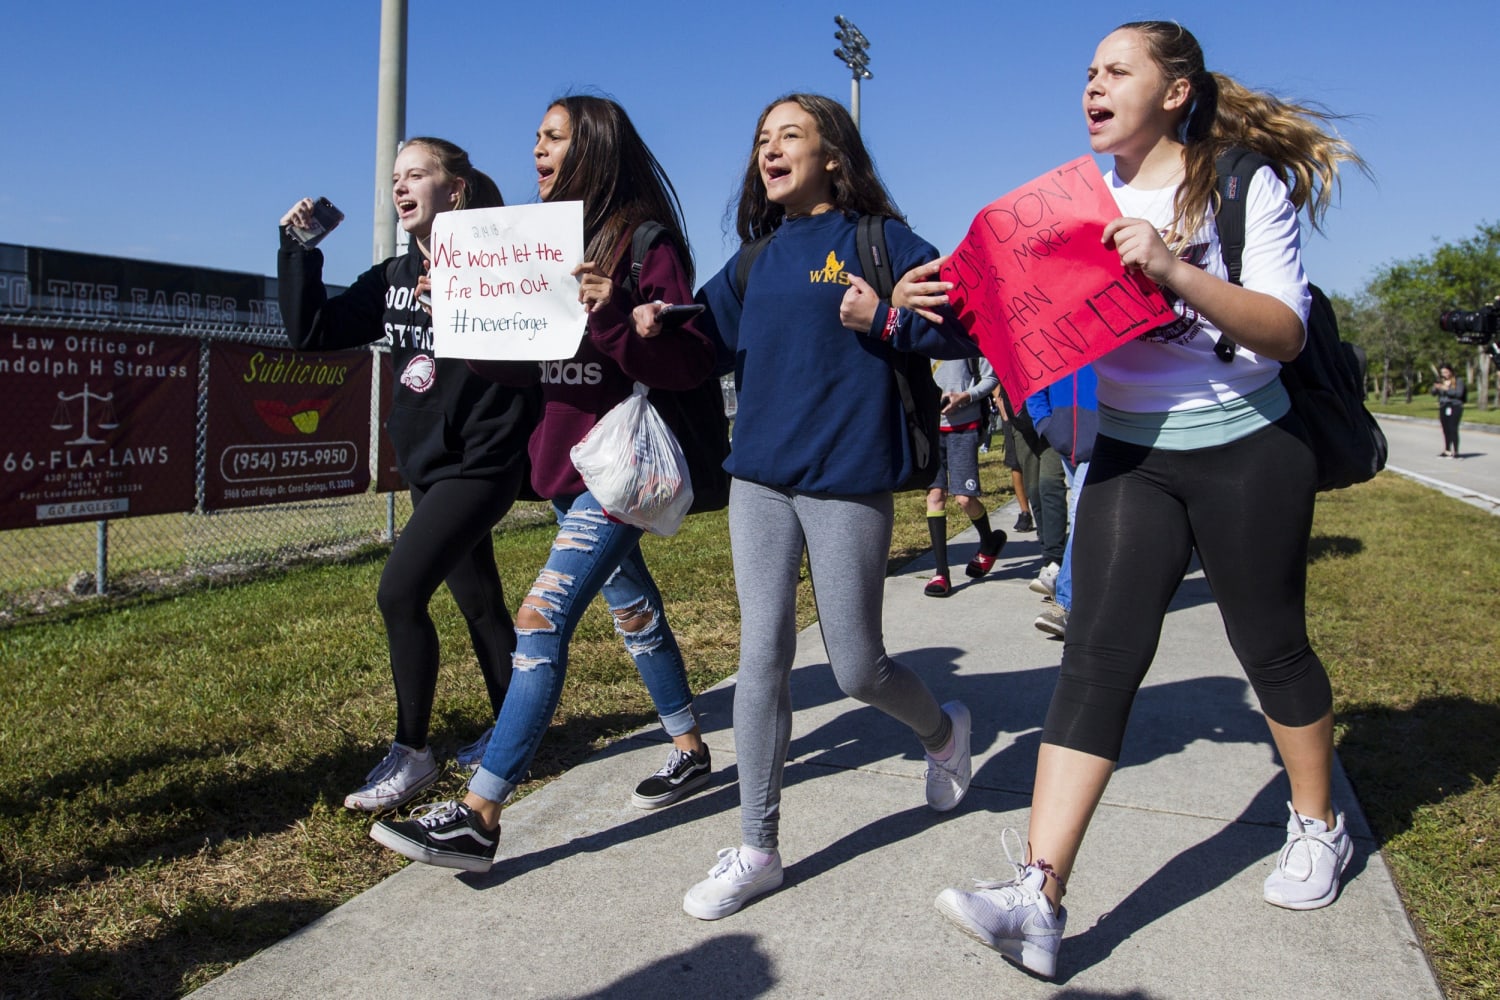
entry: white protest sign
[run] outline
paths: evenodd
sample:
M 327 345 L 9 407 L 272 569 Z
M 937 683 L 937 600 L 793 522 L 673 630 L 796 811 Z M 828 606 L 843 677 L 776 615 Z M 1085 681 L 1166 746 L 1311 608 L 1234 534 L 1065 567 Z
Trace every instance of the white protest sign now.
M 486 360 L 564 360 L 574 356 L 585 331 L 586 313 L 578 298 L 578 281 L 570 273 L 583 259 L 582 202 L 571 201 L 444 212 L 435 217 L 431 233 L 431 261 L 433 350 L 436 356 Z

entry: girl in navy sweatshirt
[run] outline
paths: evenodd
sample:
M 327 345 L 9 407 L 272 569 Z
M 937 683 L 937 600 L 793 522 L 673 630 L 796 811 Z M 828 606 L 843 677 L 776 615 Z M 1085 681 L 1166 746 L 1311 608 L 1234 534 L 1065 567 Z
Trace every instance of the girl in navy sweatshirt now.
M 304 248 L 288 231 L 309 224 L 313 200 L 302 198 L 281 219 L 278 271 L 280 307 L 291 345 L 301 351 L 352 348 L 388 339 L 397 378 L 386 428 L 412 496 L 413 513 L 396 540 L 381 577 L 376 599 L 386 627 L 397 702 L 396 736 L 387 754 L 343 804 L 365 812 L 392 808 L 410 799 L 438 777 L 441 769 L 427 743 L 439 665 L 438 636 L 427 607 L 438 586 L 445 581 L 465 619 L 493 710 L 498 712 L 507 691 L 515 638 L 493 553 L 490 531 L 515 502 L 525 469 L 525 444 L 536 420 L 535 392 L 498 385 L 475 374 L 460 360 L 433 357 L 430 315 L 416 303 L 416 286 L 425 273 L 426 244 L 435 215 L 442 211 L 503 205 L 494 181 L 473 167 L 466 152 L 447 140 L 423 137 L 408 140 L 395 159 L 392 194 L 401 225 L 411 238 L 409 252 L 368 269 L 346 290 L 330 299 L 322 280 L 322 251 Z
M 775 233 L 755 259 L 743 289 L 736 288 L 737 255 L 699 292 L 709 309 L 705 322 L 735 375 L 739 404 L 728 467 L 733 476 L 729 520 L 741 617 L 740 661 L 735 696 L 734 725 L 741 797 L 741 847 L 723 849 L 708 878 L 687 891 L 683 909 L 699 919 L 718 919 L 783 883 L 778 841 L 780 787 L 791 727 L 789 682 L 796 642 L 795 599 L 803 553 L 807 551 L 827 653 L 842 690 L 906 723 L 927 752 L 927 804 L 940 811 L 954 808 L 968 789 L 970 712 L 958 701 L 941 706 L 918 676 L 885 654 L 882 638 L 882 596 L 893 522 L 893 490 L 912 470 L 909 441 L 892 371 L 895 350 L 955 358 L 979 353 L 955 320 L 943 321 L 947 284 L 936 281 L 938 251 L 910 231 L 886 193 L 848 111 L 827 97 L 796 94 L 772 102 L 759 117 L 738 208 L 738 232 L 744 242 Z M 879 301 L 859 272 L 855 225 L 860 215 L 886 215 L 886 238 L 899 282 L 889 302 Z M 636 310 L 642 333 L 655 332 L 659 305 Z
M 642 530 L 609 517 L 585 486 L 571 460 L 570 449 L 639 382 L 653 388 L 688 390 L 712 376 L 714 346 L 690 321 L 648 339 L 637 335 L 631 325 L 631 309 L 645 298 L 685 303 L 691 296 L 693 275 L 675 190 L 621 107 L 603 97 L 573 96 L 552 104 L 539 127 L 534 152 L 542 201 L 583 201 L 586 261 L 574 270 L 588 314 L 586 335 L 570 362 L 542 364 L 543 418 L 531 440 L 532 486 L 556 508 L 560 528 L 546 563 L 516 615 L 517 641 L 511 687 L 464 801 L 434 803 L 404 822 L 377 822 L 370 835 L 380 843 L 416 861 L 473 871 L 486 871 L 495 861 L 501 807 L 523 780 L 558 705 L 566 669 L 569 640 L 586 606 L 602 592 L 674 746 L 666 765 L 636 788 L 633 804 L 646 810 L 668 805 L 708 783 L 711 761 L 696 720 L 683 660 L 639 546 Z M 635 292 L 629 290 L 631 237 L 636 225 L 656 220 L 666 229 L 645 255 Z M 503 379 L 514 370 L 471 361 L 474 368 Z

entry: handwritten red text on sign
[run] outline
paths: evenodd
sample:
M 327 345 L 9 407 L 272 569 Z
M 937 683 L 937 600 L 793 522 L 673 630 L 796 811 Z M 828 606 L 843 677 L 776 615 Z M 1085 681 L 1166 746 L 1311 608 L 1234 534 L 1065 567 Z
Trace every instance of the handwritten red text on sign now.
M 1112 350 L 1118 344 L 1166 321 L 1171 311 L 1163 295 L 1148 279 L 1125 272 L 1115 251 L 1101 244 L 1103 227 L 1120 214 L 1092 157 L 1082 157 L 1047 173 L 990 204 L 980 212 L 940 275 L 957 286 L 948 294 L 964 326 L 971 332 L 1016 406 L 1025 397 Z

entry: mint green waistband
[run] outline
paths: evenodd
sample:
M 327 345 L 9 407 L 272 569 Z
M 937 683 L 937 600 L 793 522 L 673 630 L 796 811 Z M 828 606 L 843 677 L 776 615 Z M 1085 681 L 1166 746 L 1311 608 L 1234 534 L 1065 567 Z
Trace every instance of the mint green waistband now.
M 1248 395 L 1226 402 L 1177 411 L 1138 413 L 1118 410 L 1101 403 L 1099 407 L 1100 433 L 1129 443 L 1168 450 L 1183 451 L 1219 446 L 1244 437 L 1280 419 L 1290 409 L 1290 401 L 1280 380 L 1276 378 Z

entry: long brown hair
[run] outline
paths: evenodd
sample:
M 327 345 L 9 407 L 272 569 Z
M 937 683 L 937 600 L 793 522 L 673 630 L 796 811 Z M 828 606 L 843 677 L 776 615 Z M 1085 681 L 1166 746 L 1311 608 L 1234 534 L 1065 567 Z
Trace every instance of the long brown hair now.
M 1184 145 L 1184 179 L 1174 198 L 1174 229 L 1186 238 L 1203 224 L 1211 207 L 1217 207 L 1215 160 L 1230 148 L 1247 148 L 1272 160 L 1287 185 L 1294 208 L 1304 210 L 1316 230 L 1333 201 L 1341 164 L 1352 163 L 1368 175 L 1368 166 L 1351 145 L 1334 131 L 1332 123 L 1344 118 L 1319 107 L 1289 102 L 1263 91 L 1250 90 L 1226 75 L 1207 70 L 1200 44 L 1188 29 L 1171 21 L 1140 21 L 1123 24 L 1117 29 L 1139 32 L 1154 62 L 1168 81 L 1185 79 L 1192 91 L 1178 129 Z
M 465 182 L 452 209 L 456 210 L 493 207 L 501 207 L 505 204 L 497 183 L 486 174 L 473 166 L 466 151 L 450 141 L 430 136 L 418 136 L 406 140 L 402 148 L 414 145 L 420 145 L 429 151 L 441 168 L 452 177 L 461 179 Z
M 586 260 L 604 262 L 612 271 L 626 248 L 629 234 L 642 222 L 653 221 L 660 223 L 676 246 L 690 286 L 694 281 L 692 257 L 686 238 L 679 199 L 667 175 L 638 132 L 623 108 L 611 99 L 587 95 L 569 95 L 553 101 L 549 108 L 561 108 L 570 116 L 571 138 L 556 178 L 546 201 L 578 200 L 583 202 Z
M 833 204 L 838 211 L 863 215 L 882 215 L 906 222 L 879 178 L 873 161 L 849 112 L 838 102 L 821 94 L 791 93 L 773 100 L 761 113 L 756 125 L 750 154 L 736 208 L 736 230 L 742 242 L 747 243 L 779 226 L 786 214 L 783 207 L 768 200 L 759 165 L 759 136 L 771 111 L 783 103 L 795 103 L 813 118 L 819 133 L 823 154 L 837 163 L 837 169 L 831 173 Z

